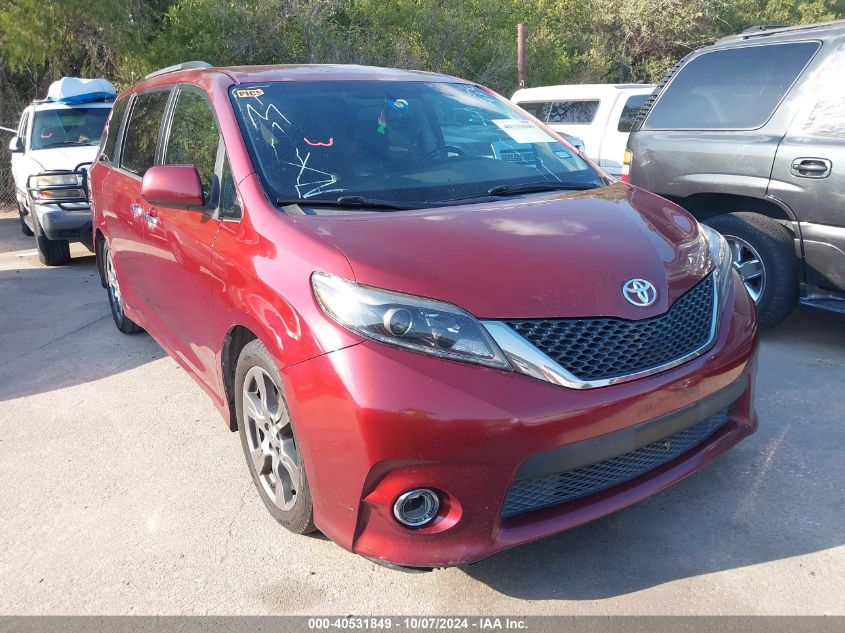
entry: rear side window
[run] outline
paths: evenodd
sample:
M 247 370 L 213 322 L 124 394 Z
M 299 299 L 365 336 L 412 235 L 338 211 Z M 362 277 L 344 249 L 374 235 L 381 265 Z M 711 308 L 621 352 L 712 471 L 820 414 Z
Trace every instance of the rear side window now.
M 208 102 L 203 95 L 192 90 L 182 89 L 179 93 L 174 109 L 165 156 L 164 164 L 193 164 L 200 174 L 206 204 L 212 200 L 213 179 L 219 140 L 219 133 L 215 118 Z
M 517 104 L 522 108 L 543 122 L 567 124 L 588 124 L 593 121 L 597 112 L 600 102 L 599 100 L 568 100 L 564 101 L 530 102 Z
M 111 118 L 104 132 L 103 141 L 103 148 L 101 154 L 101 159 L 109 163 L 113 163 L 116 157 L 117 139 L 129 99 L 123 98 L 115 103 L 112 110 Z
M 628 98 L 623 108 L 617 128 L 618 132 L 629 133 L 631 130 L 634 122 L 640 110 L 650 95 L 645 94 L 643 95 L 634 95 Z
M 752 46 L 707 52 L 693 59 L 682 68 L 657 101 L 643 125 L 643 129 L 753 129 L 764 125 L 819 47 L 815 41 L 802 43 Z
M 547 122 L 552 123 L 585 124 L 591 123 L 595 117 L 599 104 L 599 100 L 592 100 L 590 101 L 563 101 L 553 102 L 550 107 Z
M 169 95 L 169 91 L 156 91 L 137 95 L 135 100 L 125 132 L 121 162 L 122 168 L 141 176 L 154 164 L 156 150 L 162 118 Z
M 542 121 L 546 121 L 549 107 L 549 102 L 527 102 L 523 103 L 518 103 L 517 105 L 533 116 Z

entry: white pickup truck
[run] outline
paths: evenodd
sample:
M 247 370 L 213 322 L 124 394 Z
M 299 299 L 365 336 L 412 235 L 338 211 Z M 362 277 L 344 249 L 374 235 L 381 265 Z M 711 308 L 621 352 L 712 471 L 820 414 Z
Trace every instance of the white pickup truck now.
M 580 150 L 613 176 L 621 176 L 624 153 L 629 133 L 634 120 L 640 109 L 654 89 L 654 85 L 642 84 L 574 84 L 520 89 L 511 97 L 512 101 L 560 133 L 578 136 L 583 142 Z
M 49 266 L 66 264 L 70 258 L 69 242 L 78 241 L 91 245 L 91 213 L 87 193 L 87 171 L 96 156 L 101 135 L 116 95 L 114 87 L 104 79 L 63 78 L 50 86 L 47 99 L 35 101 L 24 109 L 15 135 L 10 142 L 11 164 L 22 231 L 27 235 L 34 235 L 40 262 Z

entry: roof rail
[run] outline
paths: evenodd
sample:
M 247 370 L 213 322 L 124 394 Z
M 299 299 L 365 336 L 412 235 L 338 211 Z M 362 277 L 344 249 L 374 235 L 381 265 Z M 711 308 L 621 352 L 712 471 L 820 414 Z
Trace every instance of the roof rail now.
M 145 75 L 144 79 L 148 79 L 169 73 L 184 70 L 211 68 L 212 65 L 204 61 L 189 61 L 169 66 L 155 71 Z
M 748 28 L 738 34 L 726 36 L 716 41 L 717 44 L 733 41 L 746 40 L 753 38 L 764 37 L 772 35 L 794 33 L 819 29 L 832 29 L 845 28 L 845 20 L 840 19 L 831 21 L 790 26 L 776 25 L 778 24 L 759 25 Z
M 760 24 L 752 26 L 741 31 L 741 34 L 748 34 L 771 30 L 774 29 L 785 28 L 788 26 L 785 24 Z

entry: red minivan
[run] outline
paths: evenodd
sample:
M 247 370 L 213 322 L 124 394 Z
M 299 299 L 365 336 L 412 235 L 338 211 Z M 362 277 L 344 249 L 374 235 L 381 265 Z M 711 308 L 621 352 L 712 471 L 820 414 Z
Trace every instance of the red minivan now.
M 318 529 L 343 547 L 384 564 L 427 568 L 468 563 L 597 518 L 646 498 L 705 466 L 756 429 L 753 396 L 757 343 L 757 316 L 723 239 L 671 202 L 608 177 L 549 128 L 484 87 L 448 76 L 383 68 L 320 65 L 216 68 L 194 61 L 154 73 L 118 96 L 90 177 L 97 258 L 116 326 L 124 334 L 147 330 L 207 391 L 231 429 L 239 431 L 252 479 L 271 515 L 296 534 Z

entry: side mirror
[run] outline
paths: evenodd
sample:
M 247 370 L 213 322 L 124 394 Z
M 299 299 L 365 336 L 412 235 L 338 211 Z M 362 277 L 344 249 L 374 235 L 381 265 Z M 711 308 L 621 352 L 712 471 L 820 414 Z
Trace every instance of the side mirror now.
M 20 153 L 24 152 L 24 146 L 23 139 L 18 136 L 14 136 L 11 140 L 9 144 L 9 151 L 13 153 Z
M 141 196 L 150 204 L 159 206 L 184 209 L 203 206 L 205 201 L 200 177 L 195 165 L 160 165 L 151 167 L 144 174 L 141 187 Z

